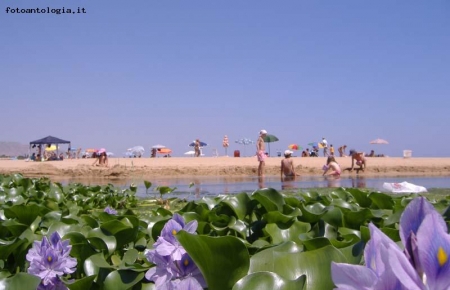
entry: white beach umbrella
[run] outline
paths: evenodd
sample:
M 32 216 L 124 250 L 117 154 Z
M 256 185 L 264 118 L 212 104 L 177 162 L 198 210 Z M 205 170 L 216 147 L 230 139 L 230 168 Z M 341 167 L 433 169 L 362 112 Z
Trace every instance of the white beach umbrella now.
M 152 148 L 157 149 L 167 148 L 166 147 L 166 146 L 159 144 L 152 146 Z

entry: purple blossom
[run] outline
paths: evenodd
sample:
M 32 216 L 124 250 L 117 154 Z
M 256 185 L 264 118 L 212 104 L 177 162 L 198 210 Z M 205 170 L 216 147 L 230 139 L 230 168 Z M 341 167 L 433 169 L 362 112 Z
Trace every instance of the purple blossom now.
M 51 279 L 47 285 L 45 285 L 41 282 L 37 288 L 37 290 L 66 290 L 68 289 L 66 286 L 59 278 L 56 277 Z
M 68 240 L 61 241 L 61 239 L 58 233 L 54 232 L 51 236 L 49 241 L 47 237 L 43 237 L 42 242 L 36 241 L 34 242 L 32 248 L 27 252 L 26 259 L 31 263 L 28 269 L 28 273 L 39 277 L 42 279 L 42 285 L 51 288 L 44 288 L 47 289 L 60 289 L 59 277 L 65 274 L 73 273 L 76 269 L 77 262 L 76 259 L 69 256 L 71 249 L 71 247 Z
M 450 289 L 450 236 L 447 232 L 447 227 L 442 217 L 425 198 L 421 197 L 411 201 L 400 218 L 400 235 L 405 247 L 404 252 L 391 240 L 371 223 L 369 226 L 371 237 L 364 251 L 366 266 L 332 263 L 332 277 L 337 289 L 409 289 L 413 290 L 432 289 Z
M 181 215 L 175 213 L 172 219 L 167 222 L 161 232 L 161 235 L 155 243 L 152 250 L 149 250 L 146 254 L 147 259 L 156 266 L 149 269 L 145 275 L 147 279 L 155 282 L 156 289 L 196 289 L 200 290 L 206 287 L 206 283 L 200 271 L 186 251 L 178 241 L 175 236 L 180 230 L 184 230 L 194 235 L 197 227 L 197 221 L 191 221 L 187 225 Z
M 104 213 L 105 212 L 112 215 L 116 215 L 117 213 L 117 211 L 113 208 L 112 208 L 109 206 L 108 206 L 104 209 Z

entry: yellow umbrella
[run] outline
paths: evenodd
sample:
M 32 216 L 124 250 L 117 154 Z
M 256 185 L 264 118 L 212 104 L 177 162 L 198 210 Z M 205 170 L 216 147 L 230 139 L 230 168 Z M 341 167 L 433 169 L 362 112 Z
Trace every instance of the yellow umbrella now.
M 46 151 L 54 151 L 58 149 L 56 145 L 51 145 L 50 147 L 46 147 L 45 150 Z

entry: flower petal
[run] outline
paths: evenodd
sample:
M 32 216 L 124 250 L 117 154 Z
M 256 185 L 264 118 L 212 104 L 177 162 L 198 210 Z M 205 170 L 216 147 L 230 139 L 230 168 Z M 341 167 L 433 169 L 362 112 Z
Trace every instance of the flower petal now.
M 418 231 L 417 240 L 419 259 L 427 278 L 427 283 L 430 289 L 448 289 L 450 286 L 450 237 L 442 226 L 438 226 L 443 217 L 435 211 L 426 216 Z
M 400 228 L 399 232 L 401 240 L 409 254 L 412 256 L 411 241 L 411 232 L 417 236 L 417 232 L 426 215 L 432 212 L 436 212 L 433 206 L 424 197 L 420 197 L 412 200 L 405 209 L 401 216 L 400 221 Z M 447 232 L 447 227 L 444 220 L 442 218 L 438 221 L 437 226 L 441 226 Z
M 364 266 L 347 264 L 343 263 L 338 263 L 332 262 L 331 268 L 332 274 L 332 279 L 335 285 L 340 289 L 368 290 L 372 288 L 376 283 L 378 278 L 376 274 L 370 269 Z
M 391 273 L 387 273 L 395 276 L 398 280 L 404 287 L 404 289 L 411 290 L 419 290 L 426 289 L 419 276 L 414 268 L 408 260 L 404 253 L 399 250 L 398 247 L 391 247 L 388 249 L 389 263 L 390 267 L 386 270 Z

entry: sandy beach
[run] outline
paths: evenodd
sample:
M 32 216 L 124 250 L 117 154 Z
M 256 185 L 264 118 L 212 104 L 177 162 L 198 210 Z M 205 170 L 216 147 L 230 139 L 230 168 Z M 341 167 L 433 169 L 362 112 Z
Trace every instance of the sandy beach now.
M 92 166 L 94 159 L 81 159 L 44 162 L 29 162 L 22 160 L 0 160 L 0 174 L 20 173 L 29 177 L 39 177 L 43 176 L 59 178 L 68 177 L 117 179 L 126 178 L 136 178 L 198 176 L 256 176 L 258 163 L 255 157 L 203 157 L 199 158 L 174 157 L 170 158 L 109 158 L 109 167 L 102 167 Z M 367 158 L 367 169 L 359 174 L 366 176 L 450 176 L 450 158 L 381 158 Z M 293 156 L 296 171 L 302 175 L 321 175 L 323 166 L 327 159 L 323 157 L 302 158 Z M 266 159 L 266 176 L 279 176 L 281 157 L 271 157 Z M 350 167 L 351 161 L 350 157 L 335 158 L 342 168 Z M 355 175 L 359 173 L 354 172 L 344 172 L 342 176 Z

